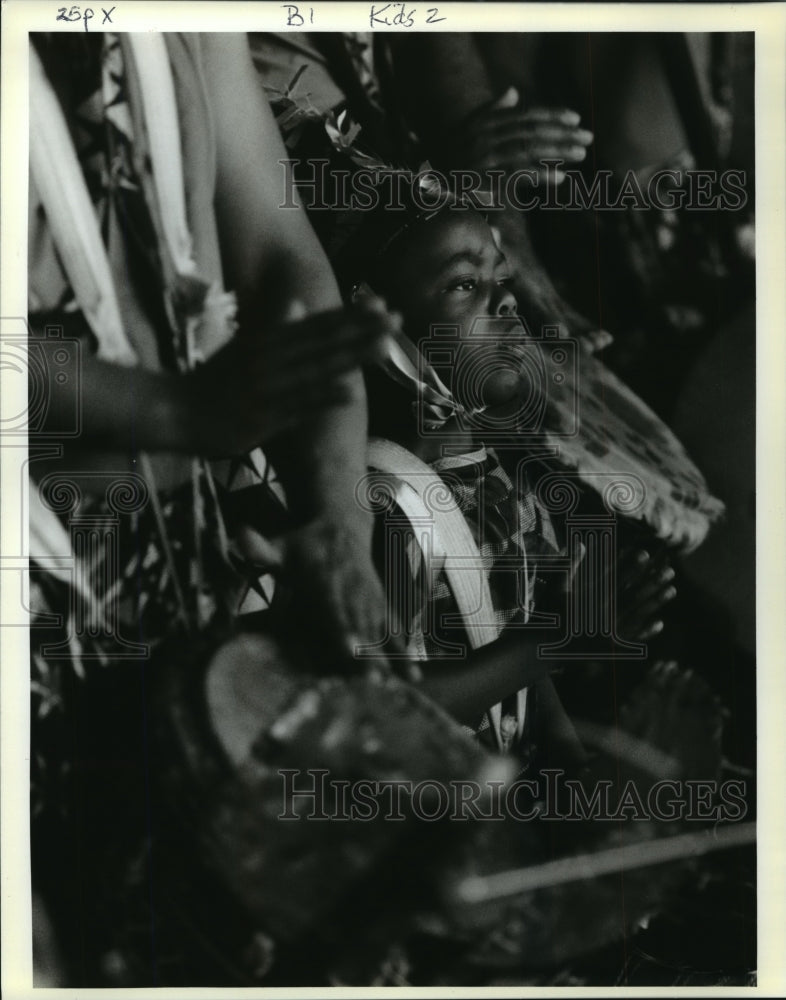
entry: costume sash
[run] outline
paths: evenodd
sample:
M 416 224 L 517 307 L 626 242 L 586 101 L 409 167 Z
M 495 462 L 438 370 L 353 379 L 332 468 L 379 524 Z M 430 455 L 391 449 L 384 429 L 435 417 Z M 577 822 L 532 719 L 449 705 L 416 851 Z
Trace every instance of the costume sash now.
M 447 489 L 443 480 L 426 464 L 402 447 L 388 440 L 372 438 L 369 442 L 368 465 L 380 471 L 393 474 L 401 483 L 394 499 L 408 519 L 431 522 L 431 552 L 424 550 L 422 539 L 418 537 L 430 575 L 443 568 L 471 644 L 474 650 L 499 638 L 500 629 L 496 621 L 489 584 L 482 567 L 482 558 L 465 517 L 452 496 L 445 500 Z M 498 703 L 489 709 L 488 714 L 498 747 L 504 751 L 510 740 L 502 733 L 502 704 Z M 516 733 L 521 738 L 526 715 L 527 690 L 522 688 L 517 694 Z M 424 637 L 415 636 L 415 650 L 420 660 L 425 657 Z M 439 507 L 426 498 L 435 496 L 435 490 L 440 499 Z
M 106 252 L 99 230 L 95 213 L 61 108 L 35 48 L 30 45 L 30 167 L 65 271 L 71 283 L 75 296 L 98 343 L 98 356 L 107 361 L 128 366 L 136 364 L 137 357 L 125 333 Z
M 30 45 L 30 168 L 61 260 L 76 299 L 96 339 L 98 358 L 131 367 L 139 362 L 125 332 L 108 255 L 98 227 L 95 211 L 59 101 L 34 46 Z M 185 319 L 186 365 L 190 366 L 202 355 L 196 337 L 208 297 L 209 284 L 198 275 L 188 227 L 178 111 L 171 67 L 163 35 L 152 33 L 125 37 L 127 73 L 132 90 L 136 86 L 134 150 L 152 219 L 159 236 L 168 302 Z M 152 466 L 146 455 L 140 455 L 141 467 L 152 488 L 153 507 L 183 618 L 188 619 L 157 498 Z M 217 297 L 220 306 L 206 311 L 220 325 L 220 336 L 210 336 L 212 349 L 230 337 L 234 320 L 234 297 L 221 292 Z M 39 503 L 30 507 L 31 537 L 63 540 L 54 524 L 57 515 Z M 195 461 L 192 474 L 196 504 L 199 472 Z M 212 477 L 206 463 L 198 463 L 212 488 Z

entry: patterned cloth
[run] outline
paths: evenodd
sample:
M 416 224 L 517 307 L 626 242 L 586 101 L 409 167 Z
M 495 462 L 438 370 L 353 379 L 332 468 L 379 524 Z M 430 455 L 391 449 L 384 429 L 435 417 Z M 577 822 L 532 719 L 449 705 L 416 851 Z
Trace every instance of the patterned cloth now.
M 527 479 L 520 479 L 518 492 L 493 450 L 482 448 L 470 454 L 443 458 L 432 465 L 447 486 L 468 523 L 484 564 L 499 629 L 525 623 L 535 606 L 538 585 L 537 570 L 539 558 L 559 554 L 560 548 L 552 522 Z M 444 569 L 430 577 L 413 527 L 397 506 L 378 520 L 375 544 L 381 575 L 386 584 L 392 611 L 407 636 L 423 635 L 428 658 L 456 655 L 469 646 Z M 481 734 L 489 728 L 488 717 L 479 710 L 476 731 Z
M 129 658 L 146 658 L 168 637 L 193 635 L 238 614 L 266 610 L 272 597 L 272 581 L 234 556 L 226 533 L 222 508 L 229 500 L 259 514 L 275 508 L 281 521 L 282 493 L 264 456 L 259 452 L 212 467 L 201 461 L 182 460 L 182 485 L 164 493 L 142 487 L 138 503 L 124 509 L 113 504 L 107 486 L 124 474 L 88 475 L 80 504 L 58 512 L 79 562 L 79 573 L 86 586 L 81 593 L 38 567 L 31 567 L 31 632 L 33 744 L 41 749 L 48 740 L 38 724 L 65 713 L 72 676 L 84 677 L 96 666 Z M 34 41 L 61 102 L 114 274 L 125 326 L 144 367 L 181 371 L 190 365 L 189 346 L 177 311 L 168 303 L 155 223 L 138 170 L 140 156 L 123 47 L 118 37 L 110 34 L 75 39 L 36 37 Z M 80 310 L 48 228 L 45 211 L 31 185 L 30 322 L 35 329 L 54 323 L 93 350 L 95 339 Z M 33 766 L 33 809 L 39 805 L 38 780 L 45 764 L 56 767 L 58 752 L 36 753 Z M 194 208 L 209 214 L 213 208 L 191 192 Z M 81 479 L 63 466 L 63 480 Z M 136 468 L 144 473 L 142 456 Z
M 94 36 L 71 100 L 75 110 L 69 122 L 74 145 L 109 254 L 120 233 L 128 269 L 128 284 L 151 320 L 151 327 L 158 336 L 158 365 L 166 368 L 186 366 L 181 337 L 167 321 L 154 227 L 134 163 L 134 130 L 128 100 L 123 53 L 117 35 Z M 188 565 L 188 557 L 205 548 L 202 540 L 195 537 L 208 523 L 215 530 L 218 513 L 207 483 L 197 480 L 186 490 L 130 514 L 119 528 L 120 552 L 94 549 L 84 555 L 85 573 L 101 606 L 96 613 L 102 614 L 107 601 L 118 601 L 136 632 L 154 644 L 171 629 L 172 621 L 182 617 L 196 622 L 205 616 L 195 605 L 204 595 L 193 593 L 190 607 L 176 605 L 189 603 L 189 585 L 197 576 L 195 568 Z M 78 319 L 79 306 L 65 274 L 61 271 L 60 309 L 48 314 L 48 319 L 56 319 L 59 311 Z M 112 520 L 113 512 L 105 500 L 85 499 L 79 514 Z M 92 337 L 85 323 L 71 325 L 90 345 Z M 167 559 L 160 535 L 167 534 L 171 558 Z M 89 656 L 101 656 L 100 642 L 97 649 L 85 652 Z M 107 557 L 115 563 L 107 575 Z

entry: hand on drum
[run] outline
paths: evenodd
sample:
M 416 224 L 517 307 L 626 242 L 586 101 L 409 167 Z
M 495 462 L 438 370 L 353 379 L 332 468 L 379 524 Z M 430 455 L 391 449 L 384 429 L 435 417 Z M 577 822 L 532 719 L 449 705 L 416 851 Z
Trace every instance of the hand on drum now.
M 592 133 L 579 127 L 580 116 L 570 109 L 532 108 L 526 111 L 521 109 L 518 91 L 511 86 L 502 96 L 490 104 L 477 109 L 462 124 L 448 143 L 450 164 L 479 170 L 500 169 L 510 172 L 523 169 L 535 171 L 540 179 L 559 184 L 565 177 L 560 169 L 545 169 L 542 160 L 559 160 L 568 166 L 582 162 L 586 156 L 586 150 L 593 140 Z
M 608 603 L 613 593 L 616 599 L 616 615 L 614 630 L 618 637 L 629 641 L 642 642 L 653 638 L 662 632 L 664 625 L 661 615 L 665 606 L 675 598 L 677 592 L 673 583 L 675 574 L 673 569 L 663 557 L 653 558 L 646 550 L 639 548 L 627 548 L 622 550 L 616 563 L 611 566 L 599 580 L 589 581 L 584 585 L 596 588 L 595 602 Z M 559 580 L 555 577 L 549 580 L 539 597 L 536 610 L 548 613 L 561 613 L 565 605 L 565 594 L 580 583 L 576 583 L 577 571 L 585 555 L 585 547 L 579 542 L 578 551 L 572 556 L 570 572 Z
M 663 630 L 664 622 L 661 616 L 664 608 L 676 597 L 677 592 L 674 584 L 675 572 L 664 557 L 653 558 L 645 549 L 624 549 L 618 561 L 614 582 L 616 589 L 617 617 L 616 631 L 620 637 L 633 641 L 644 641 L 653 638 Z
M 344 518 L 334 513 L 317 517 L 287 534 L 275 544 L 248 528 L 244 529 L 241 542 L 244 557 L 278 574 L 289 591 L 287 625 L 308 649 L 316 673 L 330 672 L 336 667 L 349 670 L 354 663 L 366 670 L 383 674 L 392 670 L 407 680 L 418 681 L 421 676 L 418 666 L 406 657 L 404 644 L 388 626 L 388 607 L 383 588 L 370 557 L 370 538 L 362 518 Z

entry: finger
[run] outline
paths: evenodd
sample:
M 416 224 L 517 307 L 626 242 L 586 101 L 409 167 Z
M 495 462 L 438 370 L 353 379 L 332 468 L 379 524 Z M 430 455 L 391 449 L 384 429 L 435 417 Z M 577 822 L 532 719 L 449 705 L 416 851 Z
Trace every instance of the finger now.
M 555 140 L 569 141 L 583 145 L 590 145 L 594 140 L 594 134 L 590 131 L 573 124 L 568 124 L 558 119 L 537 120 L 528 115 L 515 110 L 513 111 L 497 111 L 474 124 L 470 134 L 474 136 L 485 136 L 500 133 L 514 132 L 529 136 Z
M 401 330 L 403 320 L 401 314 L 395 311 L 390 311 L 381 299 L 364 299 L 350 308 L 345 324 L 351 327 L 358 327 L 364 336 L 372 339 L 376 336 L 395 333 Z
M 490 170 L 501 170 L 513 174 L 518 174 L 517 183 L 521 183 L 527 179 L 535 182 L 561 180 L 565 178 L 565 172 L 559 168 L 565 162 L 563 157 L 556 156 L 548 157 L 536 156 L 528 149 L 518 148 L 512 148 L 504 150 L 490 150 L 470 162 L 470 166 L 479 171 Z M 533 175 L 529 178 L 518 172 L 527 170 Z M 552 163 L 544 163 L 543 160 L 552 160 Z
M 366 293 L 353 300 L 353 304 L 348 311 L 350 315 L 362 315 L 367 314 L 388 315 L 387 305 L 384 299 L 368 289 Z
M 654 622 L 662 617 L 665 608 L 677 595 L 676 587 L 668 587 L 666 589 L 644 597 L 629 594 L 626 598 L 619 598 L 618 608 L 620 616 L 620 630 L 622 634 L 639 636 L 647 632 Z
M 586 158 L 586 152 L 583 147 L 535 144 L 516 140 L 502 142 L 482 152 L 472 159 L 473 167 L 481 164 L 487 169 L 504 167 L 510 170 L 530 169 L 541 170 L 548 166 L 552 169 L 566 163 L 575 164 L 583 162 Z M 545 161 L 557 161 L 556 165 Z
M 329 579 L 323 581 L 319 593 L 314 593 L 313 608 L 314 619 L 320 626 L 320 647 L 334 651 L 345 667 L 379 678 L 389 675 L 391 668 L 380 640 L 382 628 L 376 629 L 366 620 L 362 610 L 355 607 L 341 596 L 340 590 L 334 590 Z M 307 593 L 312 592 L 312 584 L 305 580 L 299 580 L 299 586 Z M 301 569 L 297 576 L 304 575 Z
M 672 585 L 660 586 L 656 588 L 648 588 L 639 592 L 631 593 L 619 598 L 624 604 L 627 609 L 628 616 L 632 622 L 636 622 L 638 629 L 651 623 L 662 616 L 665 608 L 677 597 L 677 589 Z
M 275 353 L 271 350 L 264 355 L 268 362 L 277 356 L 280 360 L 294 359 L 304 356 L 320 356 L 329 354 L 335 347 L 362 343 L 375 340 L 396 327 L 396 322 L 389 314 L 377 311 L 374 306 L 355 307 L 351 312 L 315 317 L 295 327 L 283 328 L 279 333 L 275 343 L 278 349 Z
M 521 112 L 517 111 L 500 111 L 487 115 L 472 124 L 471 128 L 456 137 L 459 143 L 463 141 L 477 144 L 483 141 L 487 142 L 495 137 L 518 136 L 526 139 L 536 136 L 541 128 L 555 127 L 563 130 L 564 126 L 539 125 L 528 120 Z
M 593 140 L 593 134 L 587 130 L 574 128 L 567 128 L 558 124 L 544 124 L 533 127 L 530 123 L 528 130 L 534 141 L 543 143 L 547 142 L 561 144 L 569 144 L 584 147 L 589 146 Z
M 678 664 L 676 660 L 659 660 L 653 665 L 652 672 L 653 677 L 657 679 L 659 686 L 670 681 L 678 672 L 679 668 Z
M 546 141 L 561 144 L 568 144 L 585 148 L 591 145 L 594 140 L 594 134 L 584 129 L 566 129 L 560 126 L 549 126 L 540 126 L 535 133 L 536 140 L 542 142 Z
M 677 594 L 676 588 L 673 584 L 674 576 L 674 570 L 669 567 L 656 575 L 642 581 L 636 592 L 641 603 L 649 600 L 672 600 Z
M 357 338 L 343 339 L 330 345 L 284 359 L 268 358 L 266 364 L 260 360 L 256 367 L 256 382 L 260 392 L 266 395 L 269 400 L 282 399 L 291 392 L 317 392 L 331 378 L 358 365 L 374 356 L 378 349 L 383 334 L 370 338 Z
M 294 323 L 304 319 L 307 315 L 307 310 L 305 304 L 302 300 L 295 298 L 289 302 L 284 312 L 283 323 Z
M 367 678 L 378 683 L 382 682 L 392 675 L 390 665 L 386 660 L 381 660 L 368 661 L 364 667 L 364 671 Z
M 306 330 L 290 328 L 288 344 L 282 338 L 273 343 L 263 342 L 243 351 L 234 359 L 233 372 L 235 379 L 240 373 L 252 379 L 259 385 L 270 383 L 273 389 L 281 378 L 296 378 L 348 352 L 353 355 L 367 351 L 384 335 L 384 329 L 370 327 L 359 324 L 349 324 L 341 328 Z
M 390 659 L 384 646 L 376 646 L 373 652 L 368 651 L 370 640 L 359 633 L 349 633 L 347 637 L 347 647 L 351 657 L 357 667 L 365 672 L 367 676 L 380 680 L 390 676 L 396 672 L 395 661 Z
M 381 304 L 383 308 L 385 304 L 384 299 L 375 293 L 369 284 L 365 281 L 361 281 L 354 286 L 351 295 L 351 307 L 360 306 L 366 303 L 373 308 L 377 308 L 377 303 Z
M 406 679 L 413 684 L 420 684 L 423 680 L 423 672 L 418 662 L 414 660 L 406 660 L 406 666 L 407 674 Z
M 519 103 L 519 92 L 514 86 L 510 86 L 499 97 L 476 108 L 466 116 L 457 127 L 457 131 L 465 132 L 473 130 L 480 126 L 489 120 L 490 116 L 517 108 Z
M 674 571 L 665 561 L 665 556 L 659 555 L 653 558 L 649 553 L 636 553 L 634 561 L 629 561 L 626 567 L 622 570 L 623 590 L 627 592 L 632 591 L 642 595 L 664 589 L 665 585 L 673 581 L 675 577 Z
M 626 590 L 636 589 L 639 593 L 643 593 L 663 589 L 675 579 L 675 571 L 669 564 L 664 565 L 658 558 L 650 559 L 639 565 L 635 565 L 630 569 L 624 570 L 625 576 Z
M 666 591 L 644 601 L 632 609 L 631 618 L 637 623 L 636 627 L 640 629 L 663 616 L 666 607 L 676 598 L 676 588 L 671 588 Z
M 280 341 L 282 347 L 312 341 L 317 342 L 323 340 L 325 336 L 344 337 L 378 328 L 394 322 L 383 300 L 372 294 L 361 298 L 350 306 L 311 315 L 294 323 L 280 325 L 271 331 L 265 331 L 266 338 L 273 342 Z
M 383 647 L 389 661 L 392 671 L 398 676 L 411 683 L 419 683 L 422 679 L 422 672 L 420 668 L 410 655 L 405 637 L 405 632 L 399 617 L 394 608 L 390 607 L 385 598 L 381 596 L 376 606 L 380 612 L 382 602 L 386 609 L 382 620 L 377 627 L 377 631 L 385 635 Z
M 676 595 L 676 588 L 671 588 L 670 590 L 654 599 L 649 600 L 636 607 L 632 614 L 633 630 L 637 632 L 644 631 L 660 618 L 663 612 L 664 606 L 672 601 Z
M 591 353 L 596 354 L 601 352 L 612 345 L 614 339 L 612 334 L 604 329 L 589 330 L 583 339 L 591 349 Z
M 579 125 L 581 118 L 578 112 L 570 109 L 559 108 L 532 107 L 525 112 L 526 119 L 533 122 L 557 122 L 570 127 L 574 127 Z
M 281 359 L 282 367 L 286 367 L 290 372 L 303 372 L 319 369 L 326 365 L 333 368 L 343 366 L 345 358 L 353 358 L 367 355 L 377 349 L 381 341 L 392 333 L 389 324 L 375 323 L 350 324 L 336 336 L 326 331 L 326 335 L 318 341 Z M 267 372 L 270 378 L 276 377 L 276 371 L 268 366 L 274 359 L 268 358 Z
M 250 563 L 266 570 L 277 569 L 284 565 L 284 544 L 281 540 L 267 538 L 254 529 L 247 525 L 242 525 L 235 535 L 236 546 L 243 558 Z
M 542 144 L 519 138 L 499 140 L 474 156 L 472 160 L 472 164 L 484 163 L 487 169 L 491 167 L 499 168 L 503 162 L 507 162 L 515 169 L 543 169 L 547 164 L 543 161 L 559 161 L 555 164 L 547 165 L 557 169 L 562 162 L 581 162 L 586 156 L 586 151 L 581 147 L 577 147 L 567 144 L 563 146 L 556 144 Z
M 593 133 L 580 129 L 570 128 L 557 124 L 548 124 L 536 125 L 517 115 L 499 115 L 479 125 L 472 133 L 471 143 L 478 146 L 485 142 L 492 143 L 515 139 L 524 142 L 546 142 L 570 145 L 589 146 L 593 140 Z
M 482 152 L 466 160 L 464 165 L 480 172 L 494 170 L 501 170 L 507 173 L 512 173 L 525 169 L 532 170 L 534 175 L 538 173 L 534 166 L 528 159 L 526 155 L 519 150 L 513 149 L 506 152 L 492 149 L 487 149 Z M 525 178 L 521 176 L 517 178 L 517 183 L 522 183 Z M 533 181 L 537 178 L 533 176 Z
M 497 110 L 513 108 L 518 106 L 519 102 L 519 93 L 516 87 L 510 86 L 505 92 L 490 105 L 491 110 Z
M 586 158 L 587 152 L 585 148 L 581 146 L 550 143 L 539 143 L 531 145 L 528 151 L 531 160 L 537 163 L 547 160 L 559 160 L 572 163 L 582 162 Z
M 546 171 L 539 171 L 539 179 L 545 183 L 557 186 L 563 183 L 567 176 L 564 171 L 557 169 L 549 169 Z
M 407 650 L 406 644 L 400 635 L 390 635 L 385 645 L 385 649 L 393 672 L 398 676 L 411 683 L 421 683 L 423 676 L 422 669 L 416 661 L 412 659 Z
M 387 673 L 392 671 L 389 653 L 400 651 L 395 641 L 396 630 L 389 625 L 387 604 L 381 585 L 376 577 L 362 573 L 353 577 L 333 608 L 335 625 L 345 634 L 343 641 L 356 660 L 368 661 Z
M 637 636 L 638 640 L 644 642 L 654 638 L 662 632 L 664 628 L 664 622 L 661 620 L 657 620 L 652 625 L 645 629 Z
M 329 648 L 335 648 L 342 662 L 348 667 L 369 677 L 380 680 L 391 674 L 390 664 L 384 654 L 379 648 L 373 652 L 368 651 L 369 639 L 364 633 L 338 628 L 334 624 L 333 628 L 326 628 L 324 633 L 325 645 Z
M 368 356 L 363 359 L 370 363 L 381 362 L 391 357 L 395 350 L 396 340 L 391 334 L 383 334 L 383 336 L 368 345 Z
M 666 589 L 659 592 L 656 599 L 661 607 L 666 604 L 674 600 L 678 596 L 678 591 L 676 587 L 670 584 Z
M 614 567 L 619 574 L 621 587 L 624 592 L 635 590 L 652 571 L 651 566 L 652 561 L 650 553 L 644 549 L 637 550 L 625 549 L 619 556 L 618 566 Z

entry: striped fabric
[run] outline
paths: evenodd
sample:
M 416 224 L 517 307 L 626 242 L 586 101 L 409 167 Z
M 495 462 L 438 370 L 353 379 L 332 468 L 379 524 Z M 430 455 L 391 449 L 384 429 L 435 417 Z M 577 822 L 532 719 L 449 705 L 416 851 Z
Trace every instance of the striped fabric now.
M 539 557 L 558 554 L 560 549 L 553 524 L 528 480 L 521 481 L 519 493 L 493 450 L 482 448 L 470 454 L 443 458 L 432 465 L 446 485 L 467 520 L 479 549 L 490 588 L 499 629 L 526 621 L 537 600 L 537 569 Z M 469 646 L 444 570 L 431 573 L 415 531 L 428 531 L 428 525 L 414 527 L 395 506 L 378 519 L 375 543 L 378 563 L 394 617 L 407 637 L 422 636 L 428 658 L 460 656 Z M 488 730 L 488 719 L 479 705 L 477 732 Z

